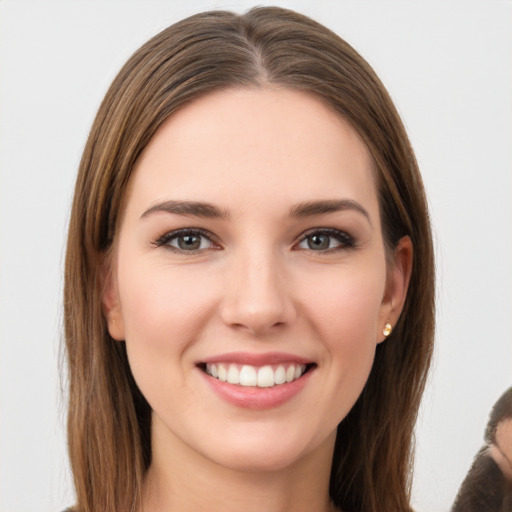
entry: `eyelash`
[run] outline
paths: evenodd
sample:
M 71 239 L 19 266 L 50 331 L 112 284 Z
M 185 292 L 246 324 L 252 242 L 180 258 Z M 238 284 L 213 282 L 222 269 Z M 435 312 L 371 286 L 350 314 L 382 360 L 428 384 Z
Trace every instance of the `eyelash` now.
M 304 249 L 314 252 L 322 254 L 335 252 L 343 250 L 352 249 L 356 248 L 356 240 L 346 232 L 331 228 L 322 228 L 320 229 L 316 228 L 311 230 L 310 230 L 302 235 L 299 244 L 306 242 L 314 236 L 327 236 L 331 239 L 335 239 L 339 244 L 339 245 L 318 251 L 310 248 Z
M 221 248 L 214 240 L 212 234 L 207 231 L 197 228 L 186 228 L 167 232 L 156 240 L 153 245 L 157 247 L 164 247 L 174 252 L 182 254 L 197 254 L 207 250 L 217 250 Z M 296 247 L 311 240 L 313 236 L 325 236 L 329 237 L 329 245 L 333 244 L 330 240 L 335 239 L 338 245 L 319 250 L 315 250 L 310 247 L 302 249 L 312 252 L 322 254 L 331 253 L 343 250 L 352 249 L 356 248 L 356 240 L 346 232 L 331 228 L 315 228 L 301 235 L 299 242 L 293 245 Z M 171 245 L 171 241 L 177 241 L 182 237 L 200 237 L 207 240 L 212 246 L 189 250 Z M 202 245 L 202 240 L 199 245 Z
M 165 233 L 154 242 L 155 247 L 165 247 L 174 252 L 192 254 L 197 254 L 205 250 L 216 250 L 220 248 L 213 240 L 212 234 L 204 230 L 196 228 L 186 228 Z M 200 237 L 207 240 L 211 244 L 216 247 L 200 248 L 192 250 L 188 250 L 173 246 L 171 243 L 174 240 L 178 240 L 182 237 Z

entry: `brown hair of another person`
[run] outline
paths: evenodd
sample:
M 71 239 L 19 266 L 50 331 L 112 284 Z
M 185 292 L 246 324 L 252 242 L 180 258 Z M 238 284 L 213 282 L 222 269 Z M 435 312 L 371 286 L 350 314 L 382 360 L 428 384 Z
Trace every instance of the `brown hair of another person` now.
M 366 144 L 373 157 L 382 217 L 382 228 L 389 256 L 400 238 L 408 234 L 414 246 L 414 261 L 408 295 L 401 318 L 386 342 L 379 344 L 370 378 L 353 409 L 339 426 L 331 474 L 330 492 L 333 502 L 343 510 L 373 512 L 386 510 L 409 511 L 413 431 L 432 353 L 434 325 L 434 260 L 427 205 L 417 164 L 402 123 L 388 94 L 368 63 L 346 42 L 321 25 L 297 13 L 279 8 L 256 8 L 243 15 L 219 11 L 198 14 L 169 27 L 144 44 L 126 63 L 106 94 L 93 125 L 80 164 L 70 221 L 65 269 L 65 337 L 69 369 L 69 401 L 68 428 L 69 450 L 79 512 L 134 510 L 140 503 L 142 480 L 151 460 L 150 409 L 131 376 L 124 345 L 109 336 L 101 302 L 104 263 L 115 240 L 125 190 L 138 156 L 164 121 L 183 105 L 216 89 L 238 87 L 246 88 L 281 87 L 309 92 L 319 97 L 353 125 Z

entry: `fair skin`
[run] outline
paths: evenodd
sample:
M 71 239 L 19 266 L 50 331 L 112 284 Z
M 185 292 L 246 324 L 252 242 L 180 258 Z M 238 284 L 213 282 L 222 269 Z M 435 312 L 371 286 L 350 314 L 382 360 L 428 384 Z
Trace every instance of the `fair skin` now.
M 143 509 L 154 511 L 331 511 L 328 493 L 329 474 L 337 426 L 357 400 L 370 372 L 376 346 L 385 339 L 382 331 L 387 321 L 395 325 L 404 303 L 413 251 L 408 237 L 402 239 L 387 266 L 372 162 L 367 149 L 351 126 L 311 94 L 276 88 L 222 90 L 193 101 L 171 117 L 159 129 L 138 160 L 127 191 L 104 296 L 104 305 L 111 335 L 117 340 L 125 340 L 130 364 L 136 382 L 152 408 L 152 461 L 144 484 Z

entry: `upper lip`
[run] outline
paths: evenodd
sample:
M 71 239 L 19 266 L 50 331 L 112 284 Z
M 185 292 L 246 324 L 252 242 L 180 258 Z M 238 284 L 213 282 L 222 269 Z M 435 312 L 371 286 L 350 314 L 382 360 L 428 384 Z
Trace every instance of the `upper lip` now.
M 258 366 L 272 365 L 286 363 L 311 364 L 313 361 L 297 355 L 287 353 L 279 352 L 262 353 L 260 354 L 244 352 L 230 352 L 209 357 L 198 362 L 198 364 L 230 363 L 254 366 Z

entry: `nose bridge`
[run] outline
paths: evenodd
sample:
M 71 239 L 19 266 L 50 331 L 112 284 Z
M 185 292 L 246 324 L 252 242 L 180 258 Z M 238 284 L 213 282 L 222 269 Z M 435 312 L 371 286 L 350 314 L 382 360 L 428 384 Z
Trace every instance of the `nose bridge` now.
M 222 315 L 225 322 L 232 326 L 242 327 L 254 333 L 260 333 L 275 326 L 289 323 L 294 317 L 293 299 L 290 295 L 289 283 L 286 278 L 281 257 L 270 247 L 246 248 L 240 250 L 230 265 L 227 287 L 224 296 Z

